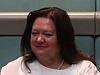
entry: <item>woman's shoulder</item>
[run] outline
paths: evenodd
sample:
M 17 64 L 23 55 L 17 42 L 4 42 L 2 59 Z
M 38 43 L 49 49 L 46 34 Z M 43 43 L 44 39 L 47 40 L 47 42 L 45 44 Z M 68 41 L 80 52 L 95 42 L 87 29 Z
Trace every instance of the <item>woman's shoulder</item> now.
M 79 65 L 81 66 L 82 70 L 83 68 L 86 69 L 90 68 L 97 69 L 96 66 L 97 65 L 92 64 L 94 63 L 88 60 L 84 60 L 80 62 Z
M 17 71 L 21 65 L 21 63 L 23 59 L 23 57 L 20 57 L 16 59 L 8 63 L 8 64 L 3 67 L 2 66 L 1 73 L 3 75 L 2 73 L 13 72 L 17 72 Z M 5 74 L 4 73 L 4 75 L 5 75 Z
M 82 60 L 84 61 L 80 61 L 79 64 L 82 66 L 91 66 L 89 65 L 94 66 L 94 65 L 91 61 L 87 60 Z
M 78 68 L 79 66 L 78 70 L 81 74 L 86 75 L 97 75 L 97 73 L 100 73 L 97 69 L 97 68 L 91 61 L 87 60 L 84 60 L 80 62 L 79 61 Z
M 10 62 L 6 65 L 3 67 L 11 67 L 21 64 L 21 62 L 23 58 L 24 57 L 20 57 Z

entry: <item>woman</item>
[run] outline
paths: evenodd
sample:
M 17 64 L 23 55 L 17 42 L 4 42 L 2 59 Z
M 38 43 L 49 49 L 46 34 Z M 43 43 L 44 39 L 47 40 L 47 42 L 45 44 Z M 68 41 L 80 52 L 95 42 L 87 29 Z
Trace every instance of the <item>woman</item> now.
M 27 17 L 27 23 L 26 28 L 22 37 L 21 42 L 21 49 L 22 57 L 19 58 L 9 63 L 5 66 L 3 67 L 1 71 L 1 75 L 100 75 L 99 71 L 97 69 L 93 63 L 92 64 L 91 59 L 85 56 L 77 50 L 75 43 L 74 35 L 74 31 L 68 15 L 67 15 L 66 11 L 56 7 L 46 7 L 48 8 L 44 8 L 30 12 L 28 16 Z

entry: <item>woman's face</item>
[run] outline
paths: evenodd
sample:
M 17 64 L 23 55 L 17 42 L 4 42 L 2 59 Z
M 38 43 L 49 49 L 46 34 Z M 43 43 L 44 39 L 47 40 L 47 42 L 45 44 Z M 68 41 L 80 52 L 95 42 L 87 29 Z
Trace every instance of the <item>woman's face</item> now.
M 32 50 L 36 56 L 40 55 L 41 57 L 41 55 L 54 56 L 58 54 L 56 53 L 59 53 L 57 41 L 56 33 L 55 26 L 52 20 L 47 18 L 42 17 L 38 17 L 37 19 L 36 17 L 35 23 L 34 21 L 31 34 L 31 38 L 30 41 Z

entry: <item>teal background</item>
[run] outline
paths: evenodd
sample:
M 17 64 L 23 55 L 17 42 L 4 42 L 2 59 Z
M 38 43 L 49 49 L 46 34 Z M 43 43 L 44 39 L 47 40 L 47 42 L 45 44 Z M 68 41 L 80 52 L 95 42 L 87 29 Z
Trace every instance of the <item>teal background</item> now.
M 96 0 L 96 7 L 97 11 L 100 11 L 100 0 Z
M 5 65 L 8 63 L 6 62 L 9 62 L 19 57 L 20 55 L 21 57 L 20 52 L 20 41 L 21 37 L 18 36 L 14 37 L 16 36 L 11 37 L 7 36 L 9 37 L 5 36 L 7 37 L 3 36 L 5 37 L 0 37 L 0 68 Z
M 95 0 L 0 0 L 0 11 L 28 11 L 37 9 L 43 7 L 51 6 L 55 6 L 65 9 L 69 11 L 89 11 L 90 12 L 95 10 Z

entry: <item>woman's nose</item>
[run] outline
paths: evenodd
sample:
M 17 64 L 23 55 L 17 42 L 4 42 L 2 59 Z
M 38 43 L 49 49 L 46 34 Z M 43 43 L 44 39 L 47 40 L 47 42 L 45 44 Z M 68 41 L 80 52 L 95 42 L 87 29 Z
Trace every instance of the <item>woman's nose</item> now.
M 42 35 L 39 35 L 36 40 L 38 41 L 36 42 L 42 43 L 46 40 L 44 38 Z

